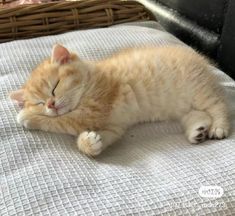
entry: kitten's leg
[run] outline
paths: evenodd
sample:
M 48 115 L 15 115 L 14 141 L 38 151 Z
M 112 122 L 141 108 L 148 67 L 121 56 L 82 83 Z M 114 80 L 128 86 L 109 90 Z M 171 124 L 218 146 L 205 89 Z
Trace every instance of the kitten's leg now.
M 207 109 L 207 111 L 210 115 L 212 119 L 212 125 L 209 131 L 209 138 L 214 139 L 222 139 L 228 136 L 229 132 L 229 129 L 230 125 L 228 117 L 228 113 L 226 105 L 223 101 L 219 101 L 212 105 Z
M 200 81 L 200 84 L 204 84 L 199 87 L 197 87 L 198 91 L 197 91 L 193 101 L 193 107 L 194 107 L 198 110 L 202 110 L 207 112 L 210 116 L 212 120 L 212 124 L 209 131 L 209 138 L 222 139 L 228 136 L 230 127 L 230 123 L 228 117 L 228 110 L 225 98 L 225 94 L 223 89 L 219 86 L 214 83 L 212 77 L 208 77 Z M 206 80 L 206 82 L 203 81 Z
M 116 128 L 114 129 L 105 130 L 95 131 L 85 131 L 80 134 L 77 141 L 77 144 L 80 151 L 90 156 L 95 156 L 99 154 L 107 147 L 112 144 L 120 138 L 124 134 L 125 130 L 121 128 Z
M 196 144 L 204 141 L 207 137 L 212 121 L 210 117 L 207 113 L 202 111 L 192 110 L 181 119 L 181 122 L 185 130 L 185 133 L 187 138 L 191 143 Z
M 65 116 L 51 117 L 36 114 L 29 111 L 25 109 L 22 109 L 17 116 L 17 122 L 22 125 L 26 128 L 31 129 L 36 129 L 45 131 L 50 132 L 61 133 L 73 135 L 78 135 L 79 131 L 83 131 L 84 129 L 78 123 L 74 121 L 74 118 L 70 118 Z

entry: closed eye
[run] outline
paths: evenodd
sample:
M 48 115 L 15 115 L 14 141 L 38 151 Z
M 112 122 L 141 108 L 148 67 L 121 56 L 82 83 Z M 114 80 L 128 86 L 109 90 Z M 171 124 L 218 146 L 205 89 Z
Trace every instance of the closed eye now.
M 45 105 L 45 103 L 43 102 L 39 102 L 34 105 Z
M 60 79 L 56 84 L 52 91 L 52 95 L 55 96 L 55 93 L 54 92 L 58 85 L 60 81 Z

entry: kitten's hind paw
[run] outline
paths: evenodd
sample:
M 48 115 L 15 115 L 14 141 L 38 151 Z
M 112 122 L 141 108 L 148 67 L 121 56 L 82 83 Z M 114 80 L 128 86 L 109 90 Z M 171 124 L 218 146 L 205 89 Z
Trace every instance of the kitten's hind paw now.
M 205 112 L 204 111 L 192 110 L 182 118 L 182 123 L 185 128 L 185 132 L 186 136 L 190 143 L 195 144 L 201 143 L 202 142 L 206 140 L 208 136 L 209 128 L 211 127 L 212 121 L 211 117 Z
M 227 137 L 228 137 L 229 130 L 227 128 L 217 127 L 212 127 L 209 132 L 209 138 L 212 139 L 223 139 Z
M 206 121 L 204 124 L 198 125 L 191 130 L 188 136 L 189 141 L 193 144 L 197 144 L 203 142 L 207 139 L 209 127 L 209 124 L 206 124 Z
M 77 143 L 79 150 L 89 156 L 95 156 L 101 153 L 103 145 L 101 140 L 101 136 L 95 132 L 93 131 L 87 132 L 89 131 L 85 131 L 80 134 L 78 138 Z

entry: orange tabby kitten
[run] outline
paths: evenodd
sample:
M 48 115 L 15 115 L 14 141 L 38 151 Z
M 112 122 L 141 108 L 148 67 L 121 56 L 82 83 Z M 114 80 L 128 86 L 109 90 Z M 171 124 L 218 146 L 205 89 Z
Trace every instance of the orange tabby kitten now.
M 54 45 L 51 58 L 46 60 L 35 69 L 26 83 L 21 89 L 11 93 L 11 98 L 25 105 L 17 117 L 17 122 L 27 128 L 69 134 L 78 136 L 77 144 L 80 151 L 88 155 L 93 156 L 100 154 L 105 148 L 113 143 L 122 136 L 128 127 L 140 122 L 174 119 L 179 120 L 184 128 L 187 139 L 192 143 L 199 143 L 208 138 L 222 139 L 228 136 L 229 128 L 227 109 L 221 89 L 212 75 L 210 66 L 206 60 L 190 48 L 178 46 L 136 48 L 123 51 L 107 59 L 96 62 L 83 61 L 75 54 L 70 53 L 67 49 L 60 45 Z

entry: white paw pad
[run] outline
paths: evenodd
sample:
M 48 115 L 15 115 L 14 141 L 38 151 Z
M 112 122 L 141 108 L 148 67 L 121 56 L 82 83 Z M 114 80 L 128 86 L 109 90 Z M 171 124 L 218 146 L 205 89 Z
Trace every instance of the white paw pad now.
M 190 142 L 194 144 L 197 144 L 202 142 L 206 140 L 208 135 L 208 126 L 206 125 L 203 125 L 199 126 L 193 129 L 190 134 L 189 137 L 188 136 Z
M 79 135 L 78 142 L 78 146 L 79 150 L 80 150 L 86 154 L 91 156 L 95 156 L 101 153 L 103 144 L 102 145 L 101 137 L 100 135 L 93 131 L 90 132 L 86 131 Z

